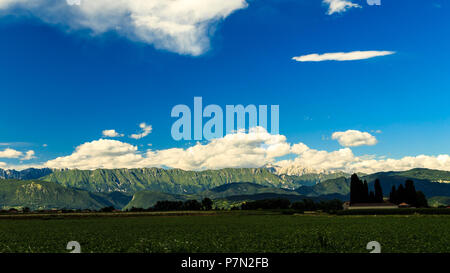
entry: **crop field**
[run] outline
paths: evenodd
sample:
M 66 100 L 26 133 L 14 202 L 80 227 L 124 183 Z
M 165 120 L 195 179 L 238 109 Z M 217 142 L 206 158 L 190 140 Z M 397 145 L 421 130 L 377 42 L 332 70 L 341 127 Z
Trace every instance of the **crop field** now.
M 320 252 L 331 253 L 368 253 L 366 246 L 369 241 L 378 241 L 381 245 L 383 253 L 394 252 L 450 252 L 450 216 L 446 215 L 372 216 L 292 215 L 232 212 L 204 215 L 104 217 L 68 217 L 62 216 L 54 219 L 38 217 L 34 219 L 0 219 L 0 252 L 54 253 L 59 252 L 69 252 L 66 248 L 68 241 L 79 241 L 83 253 L 137 252 L 142 253 L 170 253 L 174 252 L 191 253 L 249 252 L 292 253 L 316 253 Z

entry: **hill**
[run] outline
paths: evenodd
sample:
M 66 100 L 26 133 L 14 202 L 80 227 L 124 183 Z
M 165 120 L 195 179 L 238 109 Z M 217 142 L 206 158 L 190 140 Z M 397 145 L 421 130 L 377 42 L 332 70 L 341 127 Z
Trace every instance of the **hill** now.
M 299 194 L 312 197 L 313 196 L 319 196 L 324 195 L 337 194 L 345 196 L 350 193 L 350 188 L 349 179 L 343 177 L 339 178 L 333 179 L 328 180 L 316 185 L 312 186 L 305 186 L 301 187 L 296 190 Z
M 184 201 L 194 199 L 199 201 L 206 197 L 215 200 L 222 199 L 222 201 L 227 200 L 258 200 L 264 196 L 267 198 L 282 198 L 286 197 L 299 196 L 299 194 L 292 190 L 283 189 L 265 186 L 252 183 L 229 183 L 215 188 L 203 191 L 197 194 L 173 194 L 150 191 L 141 191 L 134 194 L 132 199 L 128 205 L 123 209 L 128 209 L 133 207 L 140 208 L 148 208 L 154 206 L 157 201 Z
M 182 195 L 165 193 L 153 191 L 141 191 L 134 194 L 131 200 L 123 209 L 124 210 L 130 209 L 134 207 L 135 208 L 142 208 L 146 209 L 152 207 L 159 201 L 185 201 L 191 199 L 200 200 L 199 196 Z
M 404 183 L 408 179 L 413 180 L 415 185 L 416 189 L 421 191 L 429 198 L 436 196 L 450 196 L 450 184 L 444 183 L 432 182 L 438 180 L 450 180 L 450 172 L 446 172 L 424 169 L 413 169 L 413 170 L 402 172 L 382 172 L 364 176 L 361 177 L 362 180 L 367 180 L 369 184 L 369 188 L 373 189 L 373 183 L 376 179 L 380 179 L 381 186 L 384 192 L 384 196 L 388 196 L 393 186 L 397 186 Z M 297 189 L 297 193 L 309 196 L 318 196 L 335 193 L 343 195 L 348 195 L 350 192 L 350 180 L 347 178 L 338 178 L 325 181 L 319 184 L 312 186 L 304 186 Z
M 450 197 L 448 196 L 437 196 L 430 198 L 428 201 L 429 206 L 433 207 L 446 206 L 450 206 Z
M 269 187 L 252 183 L 231 183 L 229 184 L 225 184 L 209 190 L 206 190 L 198 194 L 199 196 L 203 197 L 207 197 L 212 199 L 216 199 L 239 195 L 250 195 L 270 193 L 270 194 L 291 195 L 298 195 L 298 193 L 292 190 L 284 189 Z
M 278 198 L 287 199 L 293 202 L 300 201 L 304 199 L 311 199 L 315 201 L 337 199 L 346 199 L 342 196 L 337 194 L 326 195 L 318 197 L 309 197 L 302 195 L 295 191 L 291 190 L 269 187 L 251 183 L 231 183 L 208 190 L 203 191 L 198 194 L 171 194 L 152 191 L 142 191 L 135 193 L 131 201 L 124 209 L 129 209 L 133 207 L 138 208 L 148 208 L 154 206 L 157 201 L 184 201 L 194 199 L 200 201 L 204 198 L 207 197 L 215 201 L 215 204 L 227 208 L 231 203 L 238 204 L 247 201 L 251 201 L 267 199 L 274 199 Z
M 119 193 L 120 197 L 106 194 L 96 194 L 81 190 L 64 187 L 56 183 L 31 180 L 0 180 L 0 209 L 28 207 L 33 210 L 44 209 L 60 209 L 64 208 L 69 209 L 99 209 L 108 206 L 114 206 L 118 207 L 124 204 L 120 200 L 127 202 L 123 199 L 123 195 Z

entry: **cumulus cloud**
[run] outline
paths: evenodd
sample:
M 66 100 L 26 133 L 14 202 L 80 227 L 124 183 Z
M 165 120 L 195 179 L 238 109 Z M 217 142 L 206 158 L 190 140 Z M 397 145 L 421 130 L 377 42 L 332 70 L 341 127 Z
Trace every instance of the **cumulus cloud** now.
M 86 169 L 109 168 L 131 168 L 137 166 L 136 164 L 143 159 L 142 155 L 138 153 L 137 147 L 132 145 L 115 140 L 104 139 L 94 141 L 85 143 L 77 147 L 72 155 L 57 158 L 49 161 L 44 164 L 46 167 L 55 168 L 69 168 Z
M 332 134 L 332 139 L 338 141 L 340 145 L 341 145 L 345 147 L 354 147 L 361 146 L 365 145 L 370 146 L 377 144 L 378 140 L 374 136 L 369 133 L 356 130 L 348 130 L 344 132 L 336 132 Z
M 286 137 L 281 135 L 271 135 L 264 128 L 252 128 L 249 133 L 237 132 L 218 139 L 214 139 L 206 144 L 199 143 L 186 149 L 176 148 L 161 150 L 148 150 L 144 152 L 139 152 L 137 146 L 115 140 L 101 139 L 83 144 L 76 148 L 75 152 L 68 156 L 57 158 L 46 163 L 46 167 L 59 168 L 76 168 L 81 169 L 159 167 L 164 166 L 189 170 L 197 170 L 244 167 L 259 167 L 273 161 L 276 158 L 290 153 L 290 146 L 286 141 Z
M 348 0 L 323 0 L 323 3 L 329 6 L 327 13 L 329 15 L 336 13 L 341 13 L 346 11 L 351 8 L 361 8 L 361 6 L 352 2 Z
M 350 61 L 368 59 L 380 56 L 385 56 L 395 54 L 395 52 L 391 51 L 355 51 L 351 52 L 342 52 L 332 53 L 316 54 L 312 54 L 294 57 L 292 59 L 296 61 L 303 62 L 310 62 L 333 61 Z
M 109 129 L 111 130 L 104 130 L 102 131 L 102 135 L 105 137 L 123 137 L 124 135 L 117 132 L 113 129 Z
M 302 143 L 303 148 L 301 152 L 294 158 L 296 159 L 279 161 L 275 163 L 281 167 L 281 172 L 289 170 L 301 168 L 319 171 L 325 171 L 329 172 L 336 171 L 341 171 L 349 173 L 357 172 L 372 173 L 386 171 L 402 171 L 417 168 L 425 168 L 450 171 L 450 155 L 429 156 L 425 155 L 411 156 L 407 156 L 399 159 L 383 158 L 384 159 L 369 155 L 355 156 L 350 148 L 345 148 L 330 152 L 311 149 Z
M 235 11 L 246 8 L 249 4 L 244 0 L 210 0 L 206 2 L 202 0 L 152 0 L 81 0 L 79 5 L 71 5 L 66 1 L 44 0 L 0 0 L 0 8 L 10 12 L 20 9 L 30 12 L 46 22 L 53 24 L 62 24 L 74 29 L 90 29 L 94 35 L 110 31 L 115 31 L 129 38 L 151 44 L 158 48 L 178 53 L 197 56 L 205 52 L 210 46 L 210 36 L 214 29 L 214 26 Z
M 136 139 L 140 139 L 147 136 L 148 135 L 152 132 L 152 126 L 145 123 L 141 123 L 139 126 L 142 130 L 142 132 L 138 134 L 134 134 L 130 135 L 131 138 Z
M 36 158 L 35 156 L 35 152 L 32 150 L 28 150 L 30 151 L 27 151 L 22 159 L 23 160 L 30 160 Z
M 22 156 L 23 154 L 23 153 L 14 149 L 8 148 L 4 149 L 6 150 L 0 151 L 0 158 L 18 158 Z
M 130 168 L 161 167 L 178 168 L 186 170 L 197 170 L 231 168 L 260 167 L 269 164 L 275 164 L 285 170 L 296 168 L 302 168 L 316 170 L 372 173 L 376 172 L 393 170 L 397 171 L 406 170 L 418 167 L 450 171 L 450 155 L 429 156 L 425 155 L 409 156 L 398 159 L 387 158 L 370 155 L 356 156 L 351 149 L 347 147 L 334 151 L 329 151 L 312 149 L 303 143 L 288 143 L 286 137 L 282 135 L 271 135 L 263 128 L 257 127 L 252 129 L 248 133 L 240 131 L 226 136 L 222 138 L 214 139 L 205 144 L 198 143 L 187 148 L 174 148 L 168 149 L 139 151 L 138 147 L 124 142 L 108 139 L 102 139 L 85 143 L 77 147 L 71 155 L 56 158 L 43 164 L 42 167 L 59 168 L 95 169 L 100 168 Z M 293 159 L 282 159 L 288 155 L 292 155 Z

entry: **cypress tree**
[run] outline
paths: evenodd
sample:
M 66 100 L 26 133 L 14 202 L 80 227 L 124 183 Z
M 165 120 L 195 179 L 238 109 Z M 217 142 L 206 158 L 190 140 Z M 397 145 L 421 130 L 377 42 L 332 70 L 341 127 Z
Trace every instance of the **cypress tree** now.
M 395 185 L 393 185 L 391 191 L 390 195 L 389 200 L 391 203 L 397 204 L 397 193 Z
M 369 193 L 368 184 L 366 180 L 364 180 L 362 191 L 363 198 L 363 200 L 364 198 L 363 203 L 373 202 L 371 200 L 370 202 L 370 197 Z
M 414 184 L 415 183 L 411 180 L 407 180 L 405 183 L 405 191 L 404 202 L 409 203 L 407 204 L 414 205 L 416 202 L 417 197 L 416 190 Z
M 423 192 L 419 191 L 417 191 L 416 194 L 416 203 L 413 205 L 416 207 L 428 207 L 428 203 L 426 198 Z
M 351 177 L 350 188 L 350 203 L 353 204 L 359 202 L 359 185 L 360 181 L 357 175 L 355 174 L 354 173 Z
M 375 195 L 373 191 L 370 191 L 369 197 L 368 200 L 369 203 L 375 203 L 376 201 Z
M 397 190 L 397 204 L 399 204 L 403 202 L 405 202 L 405 189 L 403 185 L 404 184 L 400 184 Z
M 380 203 L 384 202 L 383 201 L 383 196 L 382 187 L 381 187 L 379 179 L 376 179 L 374 184 L 375 196 L 375 202 Z

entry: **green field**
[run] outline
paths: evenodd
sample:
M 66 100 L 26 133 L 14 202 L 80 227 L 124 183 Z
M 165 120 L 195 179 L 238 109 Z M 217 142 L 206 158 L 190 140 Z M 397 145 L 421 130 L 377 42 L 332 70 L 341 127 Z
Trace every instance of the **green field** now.
M 201 215 L 155 216 L 151 214 L 124 217 L 120 216 L 76 216 L 56 215 L 52 217 L 35 217 L 31 219 L 27 217 L 0 218 L 0 252 L 68 252 L 65 245 L 70 241 L 77 241 L 81 244 L 82 252 L 134 252 L 159 253 L 182 252 L 192 253 L 231 252 L 273 252 L 277 253 L 324 252 L 330 253 L 351 252 L 367 253 L 366 244 L 370 241 L 378 241 L 382 246 L 382 252 L 450 252 L 450 216 L 415 215 L 407 216 L 339 216 L 317 215 L 284 215 L 276 213 L 250 212 L 225 212 Z

